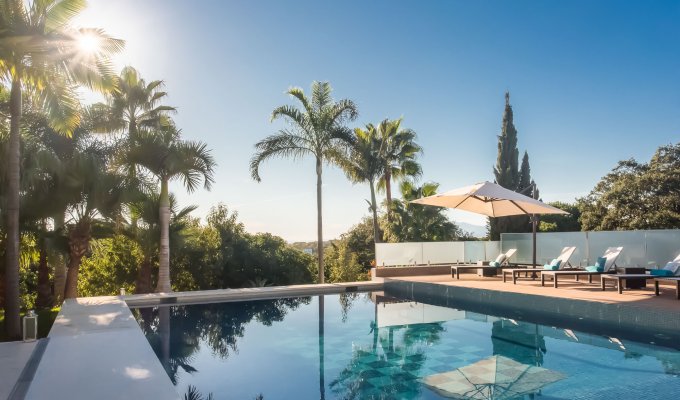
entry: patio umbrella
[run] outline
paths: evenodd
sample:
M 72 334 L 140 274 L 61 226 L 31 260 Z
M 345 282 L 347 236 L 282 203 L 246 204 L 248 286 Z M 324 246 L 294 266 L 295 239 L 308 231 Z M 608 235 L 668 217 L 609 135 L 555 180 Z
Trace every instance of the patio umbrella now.
M 567 212 L 532 198 L 487 181 L 411 201 L 411 203 L 459 209 L 492 217 L 501 217 L 523 215 L 532 215 L 533 239 L 533 265 L 536 265 L 536 222 L 535 215 L 542 214 L 568 214 Z
M 559 372 L 540 367 L 523 364 L 503 356 L 496 355 L 477 362 L 451 371 L 428 376 L 423 379 L 423 383 L 428 387 L 444 397 L 456 399 L 493 400 L 514 399 L 537 392 L 544 387 L 567 377 Z

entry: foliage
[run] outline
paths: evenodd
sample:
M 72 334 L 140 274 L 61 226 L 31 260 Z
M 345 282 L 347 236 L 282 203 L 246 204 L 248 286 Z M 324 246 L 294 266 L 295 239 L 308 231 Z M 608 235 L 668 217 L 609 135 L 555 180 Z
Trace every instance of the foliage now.
M 580 221 L 584 230 L 624 230 L 647 229 L 669 229 L 680 228 L 680 144 L 660 146 L 648 163 L 640 163 L 633 159 L 621 161 L 612 171 L 601 179 L 587 196 L 578 200 L 578 205 L 581 212 Z
M 548 204 L 559 209 L 569 212 L 569 215 L 549 214 L 541 216 L 538 231 L 543 232 L 572 232 L 581 230 L 581 224 L 579 220 L 581 214 L 577 204 L 576 203 L 552 202 Z
M 456 224 L 448 219 L 442 208 L 409 203 L 413 200 L 436 194 L 439 184 L 430 182 L 417 187 L 407 181 L 401 184 L 402 200 L 394 200 L 392 204 L 392 217 L 388 220 L 383 220 L 383 228 L 388 242 L 448 241 L 460 239 L 464 234 Z
M 136 242 L 123 235 L 117 235 L 112 237 L 98 240 L 93 243 L 91 253 L 83 259 L 78 282 L 78 294 L 85 297 L 94 296 L 118 295 L 120 288 L 125 288 L 127 293 L 133 293 L 135 277 L 137 273 L 137 266 L 141 263 L 143 256 L 142 250 Z

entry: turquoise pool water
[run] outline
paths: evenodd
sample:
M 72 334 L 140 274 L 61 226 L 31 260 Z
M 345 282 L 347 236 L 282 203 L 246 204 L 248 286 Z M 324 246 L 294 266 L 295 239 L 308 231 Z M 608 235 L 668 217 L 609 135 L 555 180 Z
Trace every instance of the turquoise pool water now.
M 135 314 L 150 343 L 182 397 L 192 385 L 205 399 L 211 393 L 215 399 L 444 399 L 675 399 L 680 391 L 680 352 L 676 349 L 654 345 L 660 338 L 652 334 L 635 336 L 648 340 L 634 341 L 619 337 L 614 331 L 595 334 L 456 309 L 397 299 L 375 292 L 268 300 L 137 309 Z M 664 343 L 675 342 L 664 336 Z

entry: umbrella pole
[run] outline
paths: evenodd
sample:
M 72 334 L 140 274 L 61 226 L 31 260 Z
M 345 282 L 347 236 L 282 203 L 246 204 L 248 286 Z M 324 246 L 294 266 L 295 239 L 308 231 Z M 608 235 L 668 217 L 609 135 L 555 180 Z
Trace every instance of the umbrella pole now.
M 536 261 L 537 247 L 537 235 L 536 237 L 537 222 L 536 215 L 532 214 L 531 218 L 532 222 L 532 234 L 533 248 L 532 261 L 532 265 L 535 269 L 536 265 L 537 259 Z

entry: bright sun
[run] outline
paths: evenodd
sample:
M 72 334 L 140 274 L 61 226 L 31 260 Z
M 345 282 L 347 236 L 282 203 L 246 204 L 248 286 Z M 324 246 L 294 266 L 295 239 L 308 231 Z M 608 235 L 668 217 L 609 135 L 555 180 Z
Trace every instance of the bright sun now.
M 89 54 L 95 53 L 99 51 L 100 43 L 99 38 L 94 35 L 90 34 L 82 34 L 78 39 L 78 46 L 81 52 Z

